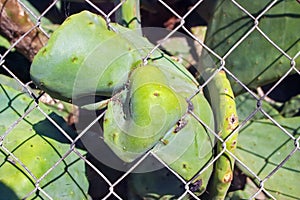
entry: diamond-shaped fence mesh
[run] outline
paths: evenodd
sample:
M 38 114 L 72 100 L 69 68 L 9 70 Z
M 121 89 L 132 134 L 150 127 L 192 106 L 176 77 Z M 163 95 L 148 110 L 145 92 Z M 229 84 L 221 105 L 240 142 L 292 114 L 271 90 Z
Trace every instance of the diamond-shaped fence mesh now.
M 295 0 L 277 1 L 192 0 L 186 1 L 181 0 L 133 1 L 139 5 L 131 10 L 141 9 L 141 23 L 143 35 L 154 44 L 135 42 L 137 47 L 146 46 L 141 51 L 143 56 L 138 63 L 146 65 L 157 57 L 157 51 L 170 55 L 170 58 L 184 66 L 196 77 L 200 84 L 186 98 L 187 111 L 176 124 L 175 133 L 169 133 L 136 157 L 133 162 L 123 162 L 124 158 L 129 159 L 133 156 L 124 150 L 109 149 L 106 144 L 110 141 L 103 136 L 103 124 L 107 123 L 105 117 L 113 114 L 118 115 L 118 102 L 122 100 L 124 94 L 114 93 L 119 99 L 110 99 L 116 107 L 112 112 L 105 107 L 94 111 L 81 108 L 66 101 L 56 99 L 57 93 L 53 97 L 39 89 L 43 82 L 38 86 L 33 83 L 29 74 L 30 66 L 37 52 L 47 44 L 48 40 L 67 17 L 85 10 L 95 13 L 103 18 L 106 25 L 105 29 L 118 32 L 114 23 L 117 19 L 120 12 L 127 1 L 56 0 L 52 1 L 7 0 L 0 2 L 1 8 L 0 29 L 1 33 L 0 120 L 0 199 L 220 199 L 224 198 L 233 199 L 300 199 L 298 190 L 300 170 L 299 165 L 300 157 L 299 78 L 300 36 L 300 2 Z M 220 108 L 214 110 L 215 126 L 202 116 L 205 112 L 198 112 L 195 107 L 197 97 L 205 94 L 210 103 L 215 102 L 214 92 L 210 85 L 220 73 L 225 73 L 233 89 L 235 99 L 228 92 L 228 82 L 222 82 L 224 88 L 218 92 L 226 97 L 219 99 Z M 182 132 L 187 127 L 186 123 L 193 122 L 204 129 L 212 145 L 198 144 L 198 150 L 186 154 L 180 151 L 189 151 L 185 139 L 198 143 L 197 128 Z M 157 146 L 168 146 L 168 134 L 187 134 L 171 148 L 162 153 Z M 122 46 L 122 39 L 116 38 L 108 42 L 98 51 L 109 59 L 113 51 L 105 53 L 112 46 Z M 61 75 L 53 78 L 54 86 L 58 91 L 72 69 L 60 69 Z M 225 122 L 216 120 L 227 108 L 231 109 L 236 105 L 237 112 L 226 116 Z M 79 41 L 68 41 L 67 34 L 60 47 L 66 52 L 78 49 L 70 49 L 68 45 Z M 196 168 L 198 157 L 203 162 L 198 170 L 193 174 L 185 175 L 185 171 Z M 212 157 L 204 162 L 204 147 L 207 154 L 212 153 Z M 114 132 L 112 141 L 125 139 Z M 84 30 L 79 26 L 71 30 L 76 33 Z M 172 160 L 174 154 L 182 163 L 176 165 L 176 159 Z M 76 83 L 70 81 L 70 87 L 76 90 Z M 87 43 L 89 36 L 94 37 L 92 32 L 86 32 Z M 92 59 L 102 64 L 102 59 L 97 57 Z M 43 72 L 53 77 L 51 69 Z M 75 62 L 82 58 L 73 57 L 71 62 Z M 166 116 L 156 116 L 162 122 Z M 188 156 L 186 164 L 181 156 Z M 209 73 L 203 73 L 208 68 L 213 70 Z M 85 84 L 87 76 L 79 84 Z M 129 40 L 137 36 L 128 35 Z M 85 63 L 92 63 L 85 57 Z M 89 54 L 90 58 L 94 55 L 96 51 Z M 87 74 L 98 73 L 83 71 Z M 238 125 L 236 114 L 240 120 Z M 149 103 L 140 98 L 143 103 Z M 115 122 L 122 121 L 120 117 Z M 178 87 L 185 88 L 177 83 Z

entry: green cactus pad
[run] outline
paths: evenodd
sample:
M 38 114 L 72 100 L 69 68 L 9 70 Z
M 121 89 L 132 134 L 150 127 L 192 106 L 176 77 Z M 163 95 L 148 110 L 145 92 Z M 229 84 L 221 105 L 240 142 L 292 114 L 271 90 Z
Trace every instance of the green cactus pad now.
M 263 36 L 258 30 L 254 30 L 237 48 L 232 51 L 230 55 L 226 58 L 226 67 L 246 85 L 252 88 L 255 88 L 277 80 L 290 69 L 291 64 L 291 60 L 284 55 Z M 255 21 L 243 11 L 236 6 L 233 2 L 225 0 L 218 0 L 212 20 L 209 24 L 206 37 L 205 42 L 211 49 L 221 56 L 223 56 L 244 36 L 255 26 Z M 300 49 L 299 34 L 294 34 L 300 31 L 299 24 L 300 14 L 299 3 L 295 0 L 289 0 L 287 1 L 279 1 L 259 19 L 258 27 L 275 43 L 293 59 Z M 256 18 L 272 1 L 257 1 L 237 0 L 239 4 Z M 231 82 L 234 92 L 241 92 L 241 86 L 233 80 Z M 294 66 L 299 69 L 300 58 L 299 55 L 296 59 L 297 66 Z
M 280 163 L 285 160 L 296 147 L 296 141 L 291 138 L 271 121 L 266 119 L 261 119 L 259 120 L 252 120 L 247 123 L 245 127 L 241 130 L 238 138 L 239 142 L 236 153 L 237 157 L 259 177 L 263 179 L 275 169 Z M 300 193 L 299 187 L 300 181 L 299 177 L 300 171 L 300 167 L 299 163 L 300 157 L 299 151 L 296 151 L 287 161 L 283 166 L 278 169 L 268 180 L 264 182 L 264 188 L 276 199 L 284 199 L 286 200 L 299 199 Z M 294 117 L 292 118 L 276 118 L 277 123 L 281 125 L 287 131 L 296 138 L 300 137 L 299 125 L 300 117 Z M 249 171 L 239 164 L 239 168 L 246 174 L 253 179 L 257 186 L 259 186 L 259 182 Z M 245 197 L 247 199 L 254 195 L 256 191 L 254 190 Z
M 37 86 L 47 92 L 53 97 L 67 101 L 75 97 L 91 93 L 95 93 L 105 96 L 109 96 L 115 87 L 115 83 L 118 82 L 120 77 L 129 72 L 134 63 L 142 59 L 135 46 L 129 43 L 126 37 L 119 33 L 130 31 L 116 24 L 110 24 L 117 31 L 109 30 L 104 19 L 99 16 L 86 11 L 82 12 L 71 16 L 51 35 L 47 45 L 40 50 L 34 59 L 30 71 L 32 79 Z
M 207 95 L 209 96 L 211 105 L 213 110 L 216 124 L 216 132 L 224 142 L 227 138 L 228 139 L 225 143 L 227 151 L 234 153 L 236 148 L 237 142 L 237 132 L 232 133 L 238 125 L 238 119 L 234 97 L 229 81 L 224 71 L 219 71 L 207 85 L 208 89 Z M 214 164 L 214 168 L 209 188 L 208 187 L 210 199 L 224 199 L 226 195 L 230 185 L 233 178 L 234 158 L 227 152 L 222 153 L 223 149 L 223 142 L 217 139 L 217 149 L 216 154 L 223 153 Z M 212 71 L 209 68 L 205 71 L 210 72 Z
M 44 115 L 36 109 L 31 112 L 20 120 L 20 117 L 29 109 L 34 107 L 33 100 L 26 93 L 18 91 L 0 83 L 0 96 L 1 100 L 0 111 L 0 127 L 1 137 L 4 137 L 0 149 L 0 199 L 10 200 L 15 199 L 22 199 L 30 192 L 35 189 L 36 180 L 24 169 L 22 165 L 13 158 L 13 156 L 17 157 L 37 179 L 41 178 L 70 148 L 70 143 L 54 125 L 46 119 Z M 88 199 L 88 182 L 85 173 L 85 164 L 76 154 L 72 153 L 52 171 L 39 182 L 39 187 L 54 199 Z M 70 135 L 76 134 L 66 123 L 63 118 L 53 112 L 46 106 L 40 103 L 40 107 L 60 126 Z M 48 198 L 42 193 L 37 190 L 28 197 L 30 199 L 43 199 Z M 11 126 L 19 120 L 18 124 L 9 132 Z M 86 152 L 78 150 L 82 155 Z M 7 150 L 13 154 L 8 154 Z M 9 134 L 5 135 L 6 131 Z M 17 195 L 17 198 L 12 197 Z
M 203 125 L 188 112 L 186 115 L 182 117 L 175 127 L 169 132 L 165 136 L 160 143 L 156 145 L 152 151 L 174 170 L 187 180 L 189 180 L 207 164 L 213 156 L 214 138 L 213 134 L 209 133 Z M 191 104 L 193 108 L 192 112 L 204 123 L 213 130 L 214 126 L 214 121 L 212 112 L 208 103 L 203 96 L 204 95 L 199 94 L 192 99 Z M 212 169 L 208 169 L 196 179 L 201 179 L 202 183 L 201 188 L 197 188 L 197 192 L 206 190 L 205 189 Z
M 203 94 L 199 94 L 190 102 L 186 101 L 198 91 L 198 83 L 185 67 L 160 51 L 156 49 L 148 59 L 148 65 L 142 66 L 142 60 L 155 47 L 148 40 L 140 36 L 133 31 L 112 23 L 110 25 L 114 30 L 108 30 L 105 20 L 98 16 L 85 11 L 69 17 L 51 37 L 47 45 L 37 55 L 31 67 L 31 75 L 34 82 L 41 88 L 54 97 L 64 100 L 68 100 L 91 94 L 110 97 L 112 99 L 99 104 L 102 106 L 108 104 L 103 124 L 105 142 L 119 158 L 126 162 L 131 162 L 164 140 L 166 136 L 171 142 L 165 146 L 165 151 L 159 148 L 156 149 L 166 163 L 179 172 L 185 179 L 189 179 L 198 172 L 211 157 L 212 144 L 206 129 L 187 112 L 192 111 L 213 130 L 214 122 L 212 111 Z M 180 141 L 170 134 L 176 127 L 178 122 L 185 115 L 184 120 L 188 120 L 188 125 L 177 132 L 178 138 L 187 138 L 187 142 L 183 146 L 183 152 L 176 151 L 176 146 Z M 172 161 L 167 160 L 167 155 L 175 149 L 176 155 Z M 195 155 L 199 155 L 198 159 L 193 159 Z M 187 170 L 181 166 L 189 166 Z M 183 137 L 187 134 L 192 137 Z M 80 31 L 74 31 L 74 27 Z M 89 37 L 86 42 L 85 37 Z
M 158 142 L 169 129 L 174 126 L 187 109 L 187 105 L 184 99 L 167 86 L 166 80 L 162 72 L 157 67 L 151 66 L 145 66 L 143 67 L 139 67 L 133 71 L 129 79 L 129 83 L 132 83 L 129 88 L 124 90 L 113 97 L 111 101 L 108 105 L 108 109 L 104 121 L 104 136 L 105 140 L 115 151 L 120 158 L 127 162 L 132 162 L 135 158 L 151 148 L 154 144 Z M 130 155 L 133 153 L 138 156 L 131 157 L 126 154 Z M 151 76 L 144 78 L 146 72 Z
M 199 94 L 194 97 L 191 102 L 187 102 L 188 97 L 192 96 L 197 89 L 197 86 L 189 76 L 185 76 L 178 68 L 163 64 L 168 63 L 163 60 L 160 63 L 156 61 L 149 65 L 139 67 L 132 71 L 125 89 L 113 96 L 108 105 L 104 121 L 104 140 L 119 157 L 126 162 L 131 162 L 152 148 L 152 151 L 174 170 L 187 180 L 191 179 L 212 157 L 213 139 L 201 123 L 187 112 L 191 111 L 196 115 L 208 126 L 214 130 L 214 119 L 210 107 L 203 94 Z M 205 188 L 207 182 L 211 171 L 211 168 L 207 174 L 201 177 L 203 184 L 201 191 Z M 162 64 L 157 67 L 156 64 Z

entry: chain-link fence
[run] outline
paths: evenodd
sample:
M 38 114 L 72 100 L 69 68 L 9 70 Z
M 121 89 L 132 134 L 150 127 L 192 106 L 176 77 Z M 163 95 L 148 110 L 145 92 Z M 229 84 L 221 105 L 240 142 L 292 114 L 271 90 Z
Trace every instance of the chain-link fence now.
M 232 182 L 226 198 L 239 199 L 299 199 L 298 187 L 300 170 L 299 165 L 299 97 L 296 83 L 299 83 L 299 58 L 300 4 L 296 1 L 254 1 L 250 3 L 246 1 L 176 1 L 164 0 L 140 2 L 142 26 L 165 26 L 169 31 L 153 28 L 146 35 L 147 29 L 143 29 L 145 36 L 153 38 L 156 46 L 147 49 L 147 55 L 140 61 L 146 63 L 158 48 L 174 56 L 177 61 L 186 65 L 193 74 L 197 76 L 198 64 L 214 65 L 215 72 L 202 81 L 194 95 L 189 96 L 191 101 L 198 93 L 202 94 L 220 71 L 225 71 L 235 93 L 239 125 L 233 128 L 225 139 L 195 112 L 189 109 L 189 114 L 198 122 L 217 143 L 214 154 L 193 176 L 186 179 L 171 165 L 150 149 L 132 163 L 126 164 L 115 157 L 114 153 L 104 149 L 103 133 L 99 133 L 107 111 L 103 109 L 96 111 L 89 111 L 50 97 L 36 88 L 29 77 L 29 67 L 38 50 L 47 44 L 48 39 L 61 23 L 70 15 L 87 9 L 103 17 L 110 29 L 114 28 L 110 25 L 126 1 L 115 3 L 108 1 L 37 1 L 9 0 L 1 2 L 1 32 L 4 37 L 1 41 L 1 83 L 0 128 L 1 132 L 0 143 L 0 199 L 158 199 L 209 199 L 214 190 L 212 180 L 208 184 L 202 174 L 223 170 L 225 174 L 218 187 L 225 187 L 226 182 Z M 226 166 L 216 164 L 225 156 L 230 158 L 225 162 L 235 161 L 235 170 L 226 177 Z M 236 152 L 231 151 L 230 143 L 239 132 Z M 195 52 L 199 60 L 192 58 L 190 44 L 197 46 Z M 207 185 L 206 191 L 201 195 L 196 191 Z M 55 82 L 59 82 L 65 77 L 57 77 Z M 179 148 L 184 142 L 176 144 Z M 230 118 L 232 122 L 236 122 L 235 118 Z M 61 46 L 67 50 L 69 46 Z M 109 43 L 108 45 L 122 45 Z

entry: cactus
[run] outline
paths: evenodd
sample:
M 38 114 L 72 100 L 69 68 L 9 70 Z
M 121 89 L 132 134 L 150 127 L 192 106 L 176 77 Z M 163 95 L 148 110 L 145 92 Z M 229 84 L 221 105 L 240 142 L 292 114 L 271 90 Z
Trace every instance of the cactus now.
M 238 139 L 239 140 L 236 152 L 236 156 L 255 173 L 262 179 L 284 160 L 294 148 L 293 140 L 290 138 L 263 114 L 258 112 L 251 119 L 240 132 Z M 264 187 L 275 199 L 297 199 L 300 194 L 296 187 L 291 187 L 291 185 L 298 185 L 299 166 L 298 162 L 299 156 L 296 152 L 276 173 L 272 175 L 270 179 L 264 183 Z M 294 117 L 286 118 L 281 115 L 285 112 L 278 112 L 274 107 L 273 109 L 274 104 L 266 101 L 262 101 L 262 109 L 267 113 L 296 138 L 299 136 L 299 117 Z M 232 193 L 228 195 L 234 195 L 238 198 L 248 199 L 259 190 L 259 182 L 252 174 L 239 163 L 237 163 L 238 168 L 245 174 L 253 180 L 248 180 L 244 189 Z M 257 100 L 249 94 L 238 95 L 236 99 L 237 108 L 243 108 L 238 110 L 239 119 L 243 120 L 253 112 L 257 107 Z M 266 200 L 269 195 L 261 193 L 257 197 L 264 196 Z
M 104 121 L 104 140 L 115 152 L 120 158 L 127 162 L 131 162 L 147 150 L 149 150 L 154 144 L 158 142 L 169 129 L 174 126 L 186 110 L 186 106 L 184 106 L 184 99 L 178 95 L 171 89 L 167 86 L 163 75 L 158 68 L 150 66 L 146 66 L 137 68 L 129 79 L 130 86 L 112 98 L 108 105 L 108 109 Z
M 100 103 L 101 107 L 108 105 L 103 125 L 104 129 L 104 140 L 117 156 L 126 162 L 131 162 L 152 148 L 153 153 L 157 154 L 162 160 L 187 180 L 191 179 L 212 157 L 213 140 L 207 130 L 192 116 L 190 112 L 194 113 L 208 126 L 213 130 L 214 120 L 210 106 L 202 93 L 198 94 L 191 100 L 186 101 L 198 91 L 198 81 L 180 64 L 158 50 L 153 52 L 146 66 L 141 66 L 141 61 L 154 46 L 146 39 L 127 29 L 116 24 L 110 23 L 111 30 L 108 29 L 107 25 L 101 17 L 84 11 L 69 18 L 53 33 L 48 43 L 36 56 L 31 67 L 31 75 L 34 82 L 53 97 L 65 100 L 95 93 L 100 96 L 113 97 Z M 198 177 L 203 183 L 197 190 L 203 193 L 212 169 L 209 169 Z M 68 47 L 62 49 L 62 45 Z M 77 32 L 73 31 L 76 26 Z
M 279 51 L 258 31 L 254 30 L 237 48 L 232 51 L 230 55 L 226 58 L 226 67 L 246 85 L 251 88 L 255 88 L 277 80 L 290 69 L 290 64 L 291 60 L 285 56 Z M 254 20 L 244 12 L 236 6 L 233 2 L 225 0 L 219 0 L 216 5 L 212 20 L 209 24 L 205 41 L 206 45 L 222 57 L 255 25 Z M 292 58 L 296 55 L 300 48 L 299 37 L 295 32 L 299 32 L 299 25 L 300 11 L 298 1 L 288 0 L 290 1 L 279 1 L 259 19 L 258 27 L 275 43 Z M 272 2 L 269 1 L 251 1 L 241 0 L 236 2 L 238 3 L 256 17 Z M 230 80 L 235 93 L 243 92 L 241 86 L 233 80 Z M 298 55 L 295 59 L 297 64 L 295 67 L 299 69 L 300 58 Z
M 186 86 L 190 80 L 186 82 L 175 78 L 175 85 L 173 82 L 174 74 L 152 65 L 147 65 L 134 70 L 129 78 L 129 86 L 114 96 L 108 104 L 108 108 L 104 120 L 104 140 L 121 159 L 127 162 L 131 162 L 154 146 L 152 151 L 164 161 L 172 168 L 187 180 L 191 179 L 204 165 L 212 156 L 211 150 L 213 146 L 212 142 L 206 129 L 195 119 L 188 112 L 190 109 L 203 120 L 205 124 L 213 128 L 214 125 L 212 112 L 208 103 L 205 99 L 203 95 L 198 95 L 188 104 L 185 99 L 193 94 L 192 85 L 189 85 L 190 89 Z M 181 87 L 175 87 L 176 84 L 181 85 Z M 193 89 L 196 90 L 196 84 Z
M 103 125 L 104 131 L 104 140 L 116 155 L 125 162 L 132 162 L 146 152 L 150 150 L 159 157 L 168 165 L 185 179 L 190 180 L 205 166 L 213 156 L 213 140 L 208 130 L 192 115 L 194 114 L 211 129 L 214 130 L 214 116 L 209 104 L 201 92 L 189 100 L 198 90 L 198 82 L 181 64 L 156 49 L 152 54 L 147 65 L 143 66 L 141 61 L 153 46 L 148 40 L 131 31 L 111 22 L 109 30 L 103 18 L 84 11 L 67 19 L 58 30 L 54 32 L 47 45 L 37 55 L 32 64 L 31 73 L 33 80 L 40 88 L 57 98 L 65 100 L 91 94 L 103 96 L 109 99 L 97 104 L 102 108 L 107 105 L 107 110 L 105 114 Z M 210 89 L 215 95 L 211 101 L 218 124 L 217 130 L 221 130 L 224 140 L 237 124 L 234 101 L 223 94 L 224 89 L 232 96 L 230 86 L 226 78 L 221 72 L 214 81 L 215 86 Z M 195 191 L 202 193 L 205 189 L 212 169 L 210 168 L 194 180 L 202 183 Z M 75 26 L 80 32 L 73 32 Z M 226 166 L 232 170 L 232 163 Z M 230 181 L 224 185 L 225 191 Z M 67 50 L 61 47 L 67 44 Z M 234 135 L 229 143 L 236 139 Z M 226 157 L 221 163 L 227 163 Z M 81 42 L 89 35 L 87 41 Z M 221 104 L 225 98 L 226 105 Z M 217 113 L 217 109 L 221 109 L 221 113 Z M 235 150 L 234 144 L 231 150 Z
M 237 111 L 239 118 L 240 121 L 244 121 L 256 108 L 257 110 L 257 101 L 252 95 L 248 93 L 243 93 L 245 94 L 238 95 L 235 99 L 235 100 L 237 107 Z M 277 109 L 276 109 L 266 101 L 264 100 L 261 101 L 262 109 L 272 117 L 277 119 L 282 117 Z M 258 112 L 251 118 L 254 119 L 262 119 L 266 117 L 263 113 L 259 112 Z
M 237 157 L 262 179 L 263 179 L 283 161 L 284 161 L 289 154 L 294 151 L 296 145 L 295 141 L 287 135 L 276 125 L 268 119 L 255 119 L 248 122 L 246 128 L 241 130 L 238 137 L 239 141 L 236 153 Z M 264 188 L 276 199 L 286 199 L 284 200 L 298 199 L 300 195 L 299 187 L 295 187 L 300 184 L 299 176 L 300 168 L 299 163 L 300 155 L 297 151 L 284 163 L 283 167 L 279 168 L 264 184 Z M 299 126 L 300 117 L 286 118 L 276 118 L 277 122 L 296 138 L 299 138 L 300 133 Z M 259 186 L 259 182 L 249 171 L 239 164 L 238 167 L 246 174 L 253 179 L 257 186 Z M 248 199 L 258 191 L 248 192 L 246 198 Z
M 238 120 L 234 98 L 233 92 L 229 82 L 224 71 L 219 71 L 213 78 L 209 83 L 207 87 L 208 91 L 211 105 L 214 113 L 216 124 L 216 131 L 222 140 L 226 140 L 226 143 L 225 141 L 227 151 L 234 153 L 237 143 L 237 132 L 233 133 L 234 135 L 231 134 L 238 125 Z M 224 199 L 226 195 L 232 180 L 233 176 L 234 160 L 230 154 L 225 151 L 218 159 L 215 163 L 213 173 L 211 179 L 211 183 L 208 188 L 210 199 Z M 217 150 L 215 156 L 222 152 L 223 148 L 223 143 L 219 139 L 217 142 Z M 207 69 L 208 73 L 211 69 Z M 227 141 L 226 138 L 231 137 Z
M 134 31 L 113 23 L 110 23 L 109 29 L 104 19 L 101 17 L 86 11 L 71 16 L 53 33 L 46 46 L 42 48 L 34 58 L 30 71 L 31 77 L 34 83 L 53 97 L 59 99 L 66 101 L 87 95 L 97 95 L 107 97 L 112 95 L 114 90 L 119 90 L 127 80 L 128 75 L 131 70 L 140 65 L 142 58 L 146 57 L 148 53 L 154 46 L 147 39 L 142 37 Z M 151 57 L 155 59 L 154 63 L 161 65 L 169 69 L 174 67 L 170 58 L 163 54 L 159 51 L 155 51 Z M 176 65 L 179 71 L 184 73 L 176 77 L 183 77 L 187 76 L 193 82 L 197 82 L 187 71 L 182 65 Z
M 128 0 L 124 2 L 123 3 L 120 10 L 119 8 L 116 12 L 116 22 L 135 31 L 138 35 L 142 36 L 141 22 L 140 11 L 140 0 Z M 119 4 L 120 2 L 120 0 L 115 0 L 115 4 Z
M 135 46 L 128 42 L 126 36 L 117 33 L 130 31 L 116 24 L 111 24 L 111 26 L 116 32 L 109 30 L 104 19 L 87 11 L 83 11 L 70 17 L 53 33 L 46 46 L 41 49 L 35 57 L 31 66 L 31 78 L 38 87 L 44 90 L 52 96 L 58 99 L 69 101 L 73 98 L 79 97 L 89 93 L 96 93 L 102 96 L 110 96 L 116 87 L 115 83 L 128 72 L 141 57 Z M 73 91 L 74 85 L 79 87 L 78 91 Z M 96 57 L 89 56 L 94 53 L 98 53 Z M 113 60 L 113 66 L 109 66 Z M 76 78 L 81 80 L 76 82 Z M 73 31 L 75 27 L 77 31 Z M 69 73 L 64 73 L 65 70 Z
M 1 195 L 0 199 L 10 200 L 11 199 L 21 199 L 26 197 L 30 199 L 39 198 L 43 199 L 46 198 L 44 194 L 38 190 L 27 196 L 31 191 L 35 189 L 37 183 L 33 176 L 38 179 L 42 177 L 70 148 L 70 143 L 54 125 L 48 121 L 42 113 L 35 109 L 27 115 L 7 134 L 1 134 L 0 158 L 1 162 L 0 173 L 0 191 Z M 78 158 L 76 154 L 72 153 L 58 165 L 38 183 L 39 187 L 54 199 L 88 199 L 88 182 L 85 173 L 85 168 L 84 161 Z M 0 89 L 1 106 L 0 125 L 1 133 L 5 133 L 26 111 L 34 106 L 33 101 L 26 93 L 14 89 L 17 85 L 13 79 L 5 78 L 1 78 Z M 40 107 L 61 127 L 69 134 L 76 134 L 66 123 L 60 116 L 55 113 L 48 107 L 40 103 Z M 12 155 L 18 158 L 30 171 L 34 175 L 31 176 Z M 12 85 L 12 87 L 2 84 L 4 79 L 7 84 Z M 78 150 L 82 155 L 86 152 Z M 7 152 L 13 153 L 11 155 Z

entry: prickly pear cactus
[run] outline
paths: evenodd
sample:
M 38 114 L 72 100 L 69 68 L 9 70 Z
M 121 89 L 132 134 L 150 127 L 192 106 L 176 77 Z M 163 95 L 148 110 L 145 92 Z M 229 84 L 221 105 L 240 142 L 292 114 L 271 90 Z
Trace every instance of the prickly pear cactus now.
M 198 95 L 190 101 L 186 101 L 193 93 L 197 89 L 196 85 L 191 85 L 183 79 L 177 80 L 175 85 L 172 81 L 174 74 L 152 65 L 147 65 L 135 69 L 130 75 L 128 83 L 122 91 L 113 96 L 108 106 L 104 121 L 104 140 L 119 157 L 126 162 L 131 162 L 143 154 L 150 149 L 172 168 L 187 180 L 194 176 L 212 156 L 213 140 L 207 131 L 189 112 L 194 112 L 207 125 L 212 129 L 214 125 L 213 115 L 209 105 L 203 95 Z M 181 87 L 175 87 L 176 84 L 183 86 Z
M 228 127 L 229 122 L 236 123 L 231 121 L 231 113 L 235 113 L 234 102 L 223 95 L 222 89 L 228 86 L 226 76 L 220 83 L 226 82 L 224 87 L 213 88 L 217 101 L 213 112 L 218 114 L 217 109 L 221 109 L 226 115 L 224 120 L 223 115 L 219 118 L 215 117 L 209 103 L 201 92 L 197 93 L 199 85 L 196 79 L 182 65 L 159 50 L 155 50 L 145 66 L 142 60 L 154 46 L 147 39 L 142 37 L 136 32 L 112 23 L 108 26 L 103 18 L 85 11 L 68 18 L 53 34 L 48 43 L 36 56 L 31 67 L 31 76 L 36 85 L 54 97 L 64 100 L 69 100 L 88 95 L 104 96 L 105 100 L 101 107 L 108 105 L 103 122 L 104 134 L 104 141 L 117 156 L 125 162 L 132 162 L 149 151 L 157 156 L 187 181 L 192 179 L 214 156 L 214 143 L 215 139 L 209 131 L 217 129 L 224 131 L 223 139 L 229 134 Z M 192 184 L 192 191 L 201 194 L 206 188 L 212 170 L 212 166 L 197 177 Z M 220 102 L 221 98 L 229 101 L 229 109 Z M 232 165 L 225 166 L 232 170 Z M 231 92 L 229 85 L 226 91 Z M 214 125 L 217 118 L 218 125 Z M 228 188 L 229 181 L 224 188 Z
M 126 81 L 130 71 L 141 64 L 141 60 L 145 57 L 154 46 L 146 38 L 142 37 L 136 32 L 111 22 L 109 28 L 103 18 L 84 10 L 83 12 L 70 16 L 51 36 L 46 46 L 40 50 L 35 57 L 31 66 L 30 72 L 33 82 L 39 87 L 55 98 L 67 101 L 91 94 L 101 96 L 110 97 L 114 91 L 120 89 Z M 159 51 L 154 51 L 151 58 L 156 59 L 155 63 L 163 66 L 167 69 L 173 68 L 173 62 L 170 62 L 171 58 L 163 54 Z M 183 66 L 176 64 L 176 66 L 181 73 L 177 73 L 176 78 L 181 79 L 182 77 L 189 78 L 191 82 L 196 82 Z
M 141 61 L 154 46 L 150 42 L 133 31 L 112 23 L 109 30 L 104 20 L 100 16 L 84 11 L 69 18 L 53 34 L 48 43 L 36 56 L 31 67 L 31 75 L 33 80 L 39 87 L 55 97 L 65 100 L 91 94 L 110 97 L 104 121 L 104 140 L 119 157 L 126 162 L 131 162 L 156 145 L 154 152 L 186 179 L 193 177 L 212 156 L 213 140 L 205 128 L 196 119 L 191 116 L 190 112 L 194 112 L 208 126 L 213 129 L 214 121 L 211 109 L 203 94 L 199 94 L 191 100 L 186 101 L 197 91 L 198 84 L 196 80 L 183 66 L 157 50 L 153 52 L 149 61 L 149 65 L 142 66 Z M 180 142 L 184 142 L 181 149 L 176 147 Z M 74 31 L 75 26 L 78 31 Z M 195 160 L 194 155 L 198 155 Z
M 117 87 L 120 77 L 124 77 L 124 74 L 128 73 L 137 61 L 141 59 L 140 53 L 136 49 L 135 45 L 128 42 L 126 36 L 126 32 L 133 32 L 116 24 L 111 23 L 111 28 L 116 31 L 109 30 L 104 19 L 99 16 L 86 11 L 70 16 L 54 33 L 53 33 L 46 46 L 41 49 L 35 57 L 31 66 L 31 75 L 32 79 L 38 87 L 44 90 L 53 97 L 64 100 L 69 100 L 90 93 L 95 93 L 105 96 L 110 96 L 113 90 Z M 80 83 L 75 82 L 79 76 Z M 73 91 L 74 86 L 78 89 Z M 116 34 L 121 32 L 125 34 Z
M 255 29 L 226 58 L 226 68 L 239 78 L 243 83 L 251 88 L 255 88 L 261 86 L 278 79 L 290 69 L 291 63 L 291 58 L 295 58 L 296 63 L 295 67 L 299 69 L 300 57 L 296 56 L 300 48 L 299 35 L 294 33 L 299 31 L 299 22 L 300 16 L 299 1 L 293 0 L 278 1 L 257 21 L 259 29 L 273 42 L 280 48 L 288 54 L 289 58 L 284 55 L 264 37 L 262 33 Z M 237 7 L 232 1 L 224 0 L 218 0 L 212 19 L 209 23 L 205 42 L 210 48 L 221 56 L 223 56 L 244 36 L 256 25 L 254 19 Z M 238 0 L 237 3 L 248 11 L 254 17 L 258 17 L 273 1 L 256 1 Z M 236 81 L 231 81 L 234 92 L 242 92 L 241 86 Z
M 227 152 L 234 153 L 237 145 L 237 139 L 238 133 L 233 131 L 238 127 L 238 119 L 234 97 L 229 81 L 224 71 L 218 71 L 208 85 L 208 91 L 211 103 L 215 118 L 216 124 L 216 132 L 220 137 L 217 141 L 217 146 L 216 155 L 222 153 L 221 155 L 215 163 L 213 172 L 212 177 L 210 182 L 211 184 L 208 189 L 209 191 L 209 195 L 211 199 L 221 200 L 225 198 L 230 185 L 233 178 L 233 174 L 235 159 Z M 223 152 L 225 146 L 227 151 Z M 209 72 L 210 68 L 205 71 Z M 220 141 L 223 140 L 224 142 Z
M 299 188 L 296 186 L 300 184 L 299 174 L 300 170 L 299 159 L 300 161 L 300 154 L 296 149 L 297 141 L 290 137 L 269 119 L 255 119 L 247 122 L 247 128 L 241 130 L 239 137 L 239 142 L 237 152 L 237 157 L 251 169 L 261 179 L 267 178 L 264 183 L 264 187 L 269 194 L 272 195 L 273 199 L 281 199 L 290 200 L 299 199 L 300 193 Z M 299 138 L 300 135 L 299 126 L 300 117 L 286 118 L 281 117 L 276 119 L 277 123 L 281 125 L 288 132 L 295 138 Z M 259 186 L 259 180 L 251 174 L 241 165 L 239 165 L 240 169 L 244 171 L 256 184 L 257 188 Z M 246 191 L 243 198 L 248 199 L 260 189 L 256 188 L 255 190 L 250 191 Z M 285 161 L 284 165 L 280 169 L 275 168 Z M 269 177 L 270 173 L 276 169 L 276 172 Z M 271 196 L 266 195 L 265 200 Z
M 46 119 L 44 115 L 36 109 L 28 114 L 22 119 L 19 117 L 34 107 L 33 99 L 29 97 L 26 93 L 14 89 L 17 84 L 13 84 L 13 88 L 0 83 L 0 97 L 1 101 L 0 110 L 0 129 L 1 134 L 0 159 L 1 163 L 0 170 L 0 199 L 10 200 L 26 198 L 31 199 L 48 199 L 46 194 L 50 195 L 52 199 L 88 199 L 88 182 L 85 173 L 85 168 L 84 161 L 78 158 L 76 154 L 72 153 L 69 155 L 52 170 L 48 171 L 54 164 L 62 158 L 70 148 L 70 143 L 66 137 L 64 137 L 60 131 Z M 69 134 L 76 134 L 66 123 L 60 116 L 53 112 L 46 106 L 40 103 L 40 107 L 61 127 Z M 43 191 L 37 190 L 30 194 L 29 193 L 38 187 Z M 82 155 L 86 152 L 78 150 Z M 15 81 L 11 80 L 6 83 Z M 20 122 L 17 124 L 13 123 Z
M 154 144 L 158 142 L 169 129 L 174 126 L 187 109 L 187 106 L 183 97 L 179 96 L 172 88 L 168 87 L 166 79 L 162 72 L 157 67 L 149 66 L 143 66 L 145 67 L 140 67 L 133 71 L 129 80 L 130 85 L 118 94 L 114 96 L 108 105 L 108 109 L 104 121 L 104 136 L 105 140 L 120 158 L 127 162 L 131 162 L 151 148 Z

